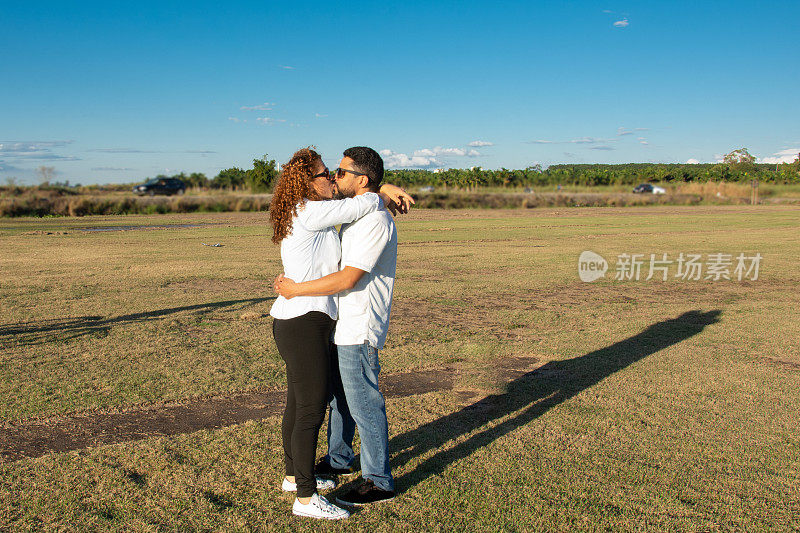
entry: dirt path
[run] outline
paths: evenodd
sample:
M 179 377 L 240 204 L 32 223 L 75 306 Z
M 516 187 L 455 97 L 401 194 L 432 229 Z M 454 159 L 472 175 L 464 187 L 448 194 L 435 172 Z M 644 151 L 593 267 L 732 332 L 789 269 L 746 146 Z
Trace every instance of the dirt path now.
M 0 461 L 6 462 L 101 445 L 133 441 L 155 436 L 165 436 L 188 433 L 203 429 L 213 429 L 282 414 L 284 404 L 285 390 L 262 392 L 246 392 L 233 395 L 196 399 L 182 403 L 154 406 L 117 412 L 113 411 L 84 413 L 61 417 L 29 420 L 0 429 Z M 437 391 L 453 389 L 456 368 L 449 367 L 430 370 L 384 375 L 382 389 L 386 398 L 397 398 Z M 497 369 L 501 380 L 508 382 L 529 371 L 536 359 L 519 357 L 502 360 Z

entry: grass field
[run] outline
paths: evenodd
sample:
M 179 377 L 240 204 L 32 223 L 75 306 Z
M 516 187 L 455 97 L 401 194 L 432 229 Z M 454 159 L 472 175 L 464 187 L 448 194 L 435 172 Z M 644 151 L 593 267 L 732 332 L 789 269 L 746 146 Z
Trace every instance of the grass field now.
M 398 220 L 400 236 L 398 274 L 389 340 L 381 356 L 383 373 L 454 367 L 454 389 L 388 400 L 392 464 L 400 495 L 392 502 L 361 511 L 330 529 L 389 530 L 786 530 L 800 529 L 800 295 L 800 209 L 790 206 L 658 207 L 416 212 Z M 264 212 L 177 215 L 0 220 L 0 415 L 2 432 L 27 420 L 91 411 L 104 412 L 256 389 L 282 389 L 284 367 L 271 338 L 271 281 L 281 268 Z M 223 428 L 168 437 L 151 435 L 137 441 L 0 463 L 0 530 L 313 530 L 321 524 L 290 516 L 291 497 L 281 494 L 280 419 L 272 417 Z M 669 280 L 614 280 L 614 262 L 622 253 L 660 254 L 762 254 L 758 280 L 676 280 L 674 265 Z M 578 280 L 578 255 L 592 249 L 612 263 L 604 279 L 588 284 Z M 510 357 L 528 357 L 539 369 L 504 385 L 496 369 Z

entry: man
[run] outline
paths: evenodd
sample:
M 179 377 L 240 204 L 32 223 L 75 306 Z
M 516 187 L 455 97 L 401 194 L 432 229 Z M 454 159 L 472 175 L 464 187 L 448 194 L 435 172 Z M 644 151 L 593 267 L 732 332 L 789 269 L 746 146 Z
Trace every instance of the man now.
M 333 364 L 331 408 L 328 431 L 328 454 L 317 466 L 317 475 L 351 474 L 354 455 L 352 444 L 356 425 L 361 439 L 361 459 L 362 481 L 351 491 L 337 499 L 341 504 L 358 506 L 394 498 L 394 481 L 390 471 L 388 449 L 388 426 L 384 399 L 378 387 L 379 362 L 378 351 L 383 348 L 387 335 L 397 257 L 397 230 L 391 215 L 385 209 L 367 215 L 352 223 L 343 225 L 340 231 L 342 254 L 340 271 L 319 279 L 298 284 L 287 278 L 278 278 L 275 288 L 285 297 L 339 294 L 339 315 L 334 335 L 336 349 Z M 336 175 L 336 184 L 341 197 L 351 197 L 378 190 L 384 174 L 383 161 L 378 153 L 368 147 L 355 147 L 345 150 Z

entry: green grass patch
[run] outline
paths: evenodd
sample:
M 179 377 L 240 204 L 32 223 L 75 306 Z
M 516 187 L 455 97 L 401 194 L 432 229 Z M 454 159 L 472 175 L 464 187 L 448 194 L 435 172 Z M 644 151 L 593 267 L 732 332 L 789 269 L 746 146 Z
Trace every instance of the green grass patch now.
M 419 211 L 398 220 L 400 247 L 391 330 L 381 361 L 384 373 L 454 366 L 456 390 L 389 400 L 392 462 L 400 493 L 396 501 L 363 511 L 331 529 L 383 530 L 713 530 L 793 530 L 800 527 L 800 425 L 796 416 L 800 393 L 800 297 L 797 293 L 800 211 L 789 206 L 708 206 L 567 210 Z M 95 409 L 115 409 L 253 389 L 283 388 L 284 368 L 271 337 L 271 279 L 280 272 L 280 259 L 263 212 L 150 216 L 0 220 L 0 302 L 0 415 L 5 423 Z M 278 491 L 282 472 L 278 418 L 221 429 L 95 448 L 0 464 L 0 529 L 176 530 L 311 530 L 321 525 L 290 516 L 291 498 Z M 614 281 L 613 265 L 620 253 L 678 253 L 762 253 L 759 280 Z M 498 381 L 497 362 L 519 355 L 537 360 L 539 372 L 506 385 Z M 581 283 L 576 262 L 584 249 L 604 256 L 613 268 L 602 281 Z M 162 226 L 103 232 L 81 232 L 80 226 Z

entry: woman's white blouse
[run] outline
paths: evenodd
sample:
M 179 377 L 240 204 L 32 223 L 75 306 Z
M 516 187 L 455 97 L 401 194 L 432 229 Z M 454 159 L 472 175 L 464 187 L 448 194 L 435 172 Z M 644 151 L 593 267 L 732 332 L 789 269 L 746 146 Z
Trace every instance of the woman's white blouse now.
M 367 193 L 351 198 L 340 200 L 306 201 L 304 206 L 298 207 L 298 214 L 293 218 L 291 234 L 281 241 L 281 255 L 284 275 L 297 283 L 317 279 L 338 271 L 341 254 L 341 245 L 338 233 L 334 226 L 355 221 L 365 215 L 383 208 L 383 202 L 376 193 Z M 311 311 L 319 311 L 325 313 L 336 321 L 338 317 L 338 296 L 300 296 L 289 299 L 279 296 L 272 306 L 270 313 L 276 319 L 288 319 L 301 316 Z

